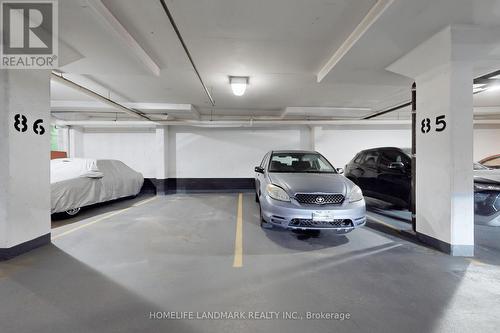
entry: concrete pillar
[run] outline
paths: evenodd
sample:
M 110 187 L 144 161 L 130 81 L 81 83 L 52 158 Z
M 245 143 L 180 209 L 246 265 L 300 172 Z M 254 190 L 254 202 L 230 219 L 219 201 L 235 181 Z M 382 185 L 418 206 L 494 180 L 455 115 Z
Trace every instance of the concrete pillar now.
M 58 134 L 59 149 L 67 153 L 68 157 L 69 157 L 69 132 L 69 128 L 67 127 L 57 128 Z
M 84 156 L 84 150 L 83 133 L 84 129 L 81 127 L 72 127 L 70 128 L 69 129 L 69 156 L 67 157 L 74 158 L 83 158 Z
M 166 190 L 167 190 L 166 185 L 168 177 L 169 161 L 169 142 L 168 138 L 169 134 L 169 130 L 168 126 L 158 126 L 156 129 L 156 180 L 157 194 L 165 194 Z
M 461 256 L 472 256 L 474 247 L 473 164 L 473 127 L 472 72 L 475 48 L 474 42 L 475 31 L 473 27 L 447 27 L 387 68 L 392 71 L 409 77 L 415 80 L 417 88 L 416 173 L 416 229 L 418 237 L 423 241 L 449 254 Z
M 314 126 L 304 126 L 299 129 L 300 140 L 300 149 L 307 150 L 315 150 L 315 131 L 316 127 Z
M 0 70 L 0 209 L 0 260 L 7 259 L 42 245 L 50 243 L 50 140 L 50 70 L 7 70 Z

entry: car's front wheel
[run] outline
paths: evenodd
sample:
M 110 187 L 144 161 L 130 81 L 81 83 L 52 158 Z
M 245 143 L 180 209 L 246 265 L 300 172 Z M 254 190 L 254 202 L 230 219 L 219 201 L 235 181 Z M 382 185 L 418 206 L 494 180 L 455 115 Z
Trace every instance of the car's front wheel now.
M 68 210 L 67 209 L 66 214 L 70 216 L 74 216 L 78 214 L 80 210 L 80 208 L 75 208 L 73 209 Z

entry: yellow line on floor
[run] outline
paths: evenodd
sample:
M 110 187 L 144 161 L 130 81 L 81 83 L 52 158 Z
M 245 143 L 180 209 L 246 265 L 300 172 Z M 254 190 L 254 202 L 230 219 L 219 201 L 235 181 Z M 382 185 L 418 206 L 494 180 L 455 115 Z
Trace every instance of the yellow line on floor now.
M 467 258 L 467 260 L 476 265 L 486 265 L 485 263 L 479 260 L 471 258 Z
M 243 259 L 243 248 L 242 244 L 243 240 L 243 227 L 242 196 L 241 192 L 238 197 L 237 219 L 236 228 L 235 246 L 234 251 L 234 255 L 233 268 L 241 268 L 243 265 L 242 261 Z
M 156 199 L 156 195 L 155 197 L 144 200 L 134 204 L 130 207 L 123 209 L 119 210 L 104 216 L 93 221 L 79 226 L 69 230 L 56 235 L 50 239 L 55 240 L 59 238 L 67 235 L 74 232 L 90 226 L 97 223 L 109 218 L 115 216 L 131 209 L 142 205 L 152 201 Z

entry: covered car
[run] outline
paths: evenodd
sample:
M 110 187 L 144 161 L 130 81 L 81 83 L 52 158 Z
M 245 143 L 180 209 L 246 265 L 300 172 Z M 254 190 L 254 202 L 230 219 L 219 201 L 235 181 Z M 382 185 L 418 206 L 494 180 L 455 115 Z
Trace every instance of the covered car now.
M 122 162 L 117 160 L 110 160 L 78 159 L 80 158 L 66 159 L 56 159 L 51 161 L 51 214 L 56 213 L 65 212 L 71 215 L 77 214 L 81 207 L 113 200 L 125 197 L 137 195 L 141 190 L 144 180 L 143 175 L 135 171 Z

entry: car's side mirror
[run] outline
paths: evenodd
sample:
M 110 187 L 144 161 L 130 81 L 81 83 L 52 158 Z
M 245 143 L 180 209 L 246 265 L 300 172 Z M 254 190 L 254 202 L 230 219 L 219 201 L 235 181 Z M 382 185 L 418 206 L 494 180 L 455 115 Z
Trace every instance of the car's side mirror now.
M 262 173 L 263 175 L 264 171 L 264 168 L 260 167 L 261 166 L 256 166 L 254 170 L 256 173 Z
M 404 163 L 400 162 L 393 162 L 389 164 L 388 168 L 390 169 L 394 169 L 404 171 L 405 168 Z
M 336 168 L 337 173 L 342 174 L 344 173 L 344 168 Z

